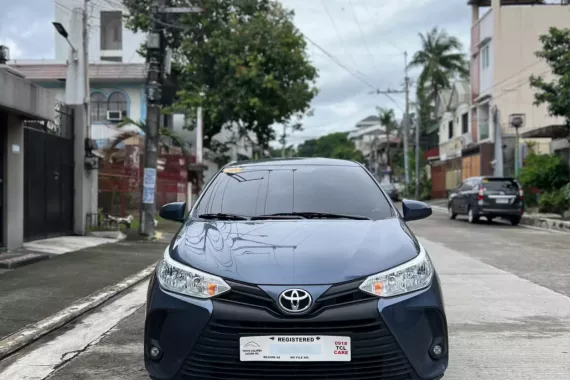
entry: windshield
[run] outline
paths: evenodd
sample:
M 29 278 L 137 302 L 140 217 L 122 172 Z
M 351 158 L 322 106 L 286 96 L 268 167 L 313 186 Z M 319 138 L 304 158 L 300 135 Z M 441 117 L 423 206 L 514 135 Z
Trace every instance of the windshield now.
M 390 205 L 374 181 L 361 167 L 351 166 L 289 166 L 285 167 L 253 169 L 234 174 L 221 172 L 206 190 L 203 197 L 196 208 L 196 215 L 220 213 L 253 216 L 283 213 L 313 212 L 362 216 L 371 219 L 382 219 L 393 215 Z
M 518 192 L 519 188 L 518 184 L 514 180 L 510 179 L 483 179 L 483 188 L 488 191 L 495 192 L 501 191 L 509 193 L 514 193 Z

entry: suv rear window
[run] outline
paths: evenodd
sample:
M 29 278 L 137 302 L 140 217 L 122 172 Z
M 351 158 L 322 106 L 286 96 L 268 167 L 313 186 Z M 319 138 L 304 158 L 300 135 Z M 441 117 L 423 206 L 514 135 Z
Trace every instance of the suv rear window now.
M 482 182 L 483 188 L 490 191 L 502 191 L 508 193 L 515 193 L 519 191 L 519 187 L 516 181 L 512 179 L 495 179 L 489 178 L 487 179 L 483 179 Z
M 241 173 L 219 173 L 205 191 L 204 195 L 197 207 L 197 215 L 205 213 L 228 213 L 249 216 L 296 212 L 317 212 L 365 216 L 374 220 L 393 216 L 392 208 L 374 181 L 363 168 L 352 166 L 292 166 L 247 168 Z

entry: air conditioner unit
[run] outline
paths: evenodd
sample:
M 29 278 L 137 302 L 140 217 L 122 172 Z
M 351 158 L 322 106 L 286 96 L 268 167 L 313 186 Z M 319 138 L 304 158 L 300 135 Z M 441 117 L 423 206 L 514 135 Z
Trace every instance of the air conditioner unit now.
M 122 121 L 123 119 L 123 112 L 121 111 L 107 111 L 107 120 L 110 121 Z

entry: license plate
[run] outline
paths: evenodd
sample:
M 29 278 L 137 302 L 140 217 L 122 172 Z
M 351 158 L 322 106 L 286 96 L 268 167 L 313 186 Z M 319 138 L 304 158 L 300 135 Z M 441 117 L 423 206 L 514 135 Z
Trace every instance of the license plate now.
M 240 361 L 258 361 L 281 362 L 312 362 L 316 361 L 333 362 L 351 362 L 351 338 L 343 336 L 252 336 L 250 337 L 240 337 Z
M 496 203 L 499 204 L 508 204 L 509 202 L 509 200 L 507 199 L 496 199 Z

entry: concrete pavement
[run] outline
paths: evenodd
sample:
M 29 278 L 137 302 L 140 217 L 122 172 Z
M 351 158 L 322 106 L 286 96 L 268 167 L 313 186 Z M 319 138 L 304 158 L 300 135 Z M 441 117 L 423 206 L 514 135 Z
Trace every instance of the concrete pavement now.
M 409 224 L 431 254 L 443 284 L 450 331 L 450 367 L 444 379 L 457 380 L 570 380 L 570 255 L 568 235 L 497 224 L 470 225 L 464 220 L 449 221 L 445 215 L 436 212 L 431 218 Z M 86 379 L 109 380 L 148 380 L 142 364 L 142 329 L 144 317 L 144 282 L 122 297 L 113 301 L 79 320 L 62 331 L 55 332 L 0 363 L 0 380 L 41 380 L 49 376 L 49 380 L 73 380 Z

